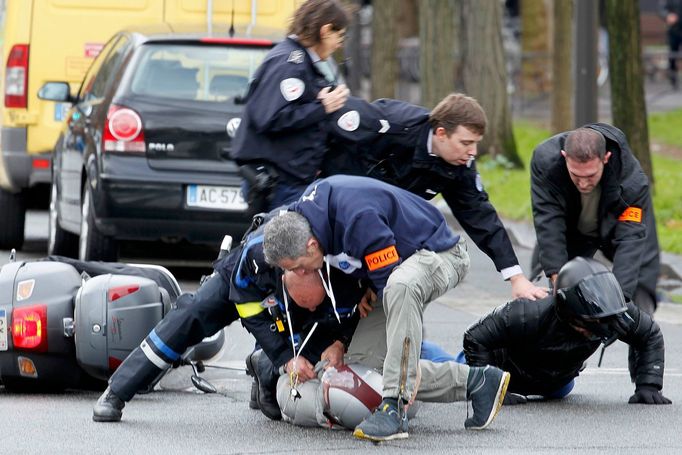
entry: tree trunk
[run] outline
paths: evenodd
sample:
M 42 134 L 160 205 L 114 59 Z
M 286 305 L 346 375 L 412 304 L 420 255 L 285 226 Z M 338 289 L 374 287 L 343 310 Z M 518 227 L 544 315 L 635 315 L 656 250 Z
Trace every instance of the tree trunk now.
M 340 69 L 346 80 L 347 85 L 353 95 L 359 96 L 361 88 L 361 82 L 362 78 L 361 69 L 361 26 L 359 16 L 360 4 L 360 0 L 343 0 L 344 5 L 348 8 L 352 15 L 352 18 L 347 30 L 345 42 L 342 50 L 337 51 L 335 55 L 337 61 L 341 61 Z
M 639 4 L 638 0 L 607 0 L 606 5 L 607 27 L 609 38 L 609 71 L 611 90 L 611 100 L 613 124 L 624 132 L 634 154 L 641 164 L 643 169 L 653 184 L 653 176 L 648 134 L 647 113 L 644 95 L 644 78 L 641 51 Z
M 573 60 L 572 56 L 573 38 L 573 0 L 568 0 L 554 1 L 553 8 L 554 27 L 553 33 L 552 75 L 553 79 L 551 131 L 555 133 L 566 131 L 573 128 L 573 113 L 572 102 L 574 89 L 572 76 Z
M 479 147 L 479 153 L 489 153 L 493 156 L 502 155 L 516 167 L 522 168 L 523 164 L 518 154 L 515 140 L 513 134 L 507 87 L 507 73 L 501 33 L 501 3 L 495 0 L 489 1 L 461 0 L 461 24 L 460 43 L 462 55 L 461 64 L 461 77 L 465 93 L 477 99 L 487 114 L 488 124 L 486 133 Z
M 395 98 L 397 89 L 398 67 L 397 49 L 398 43 L 397 23 L 399 15 L 398 4 L 393 0 L 373 0 L 372 30 L 371 65 L 371 98 Z
M 419 6 L 417 0 L 400 0 L 400 3 L 398 27 L 399 38 L 404 38 L 417 36 L 419 32 L 419 25 L 418 10 Z
M 422 0 L 419 4 L 420 69 L 421 89 L 421 104 L 431 109 L 448 94 L 454 91 L 455 85 L 455 57 L 454 53 L 456 40 L 455 7 L 454 2 L 447 0 Z
M 550 90 L 548 64 L 549 45 L 548 28 L 548 18 L 545 0 L 521 0 L 521 43 L 522 51 L 521 86 L 524 93 L 536 95 L 546 93 Z M 563 0 L 554 3 L 563 3 Z

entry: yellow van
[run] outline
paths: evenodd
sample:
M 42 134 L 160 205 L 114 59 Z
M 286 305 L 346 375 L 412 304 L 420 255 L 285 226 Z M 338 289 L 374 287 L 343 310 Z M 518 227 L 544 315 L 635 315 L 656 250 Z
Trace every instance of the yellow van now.
M 285 30 L 292 13 L 303 0 L 6 0 L 3 52 L 5 68 L 2 80 L 4 97 L 0 135 L 0 249 L 20 248 L 24 239 L 26 190 L 51 181 L 51 154 L 69 104 L 48 102 L 38 99 L 37 91 L 46 81 L 70 81 L 74 92 L 92 61 L 109 38 L 121 29 L 136 25 L 164 22 L 171 24 L 190 23 L 203 23 L 211 30 L 224 32 L 234 20 L 235 25 L 251 24 Z

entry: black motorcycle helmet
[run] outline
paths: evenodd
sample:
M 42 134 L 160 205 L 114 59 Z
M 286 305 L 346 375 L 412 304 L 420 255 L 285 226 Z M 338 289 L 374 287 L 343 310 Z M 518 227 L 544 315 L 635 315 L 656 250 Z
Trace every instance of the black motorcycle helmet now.
M 603 340 L 614 339 L 623 329 L 624 317 L 627 310 L 622 290 L 614 275 L 602 263 L 590 258 L 576 257 L 564 265 L 559 271 L 556 283 L 557 295 L 556 307 L 559 318 L 572 325 L 586 329 L 593 335 L 595 340 Z

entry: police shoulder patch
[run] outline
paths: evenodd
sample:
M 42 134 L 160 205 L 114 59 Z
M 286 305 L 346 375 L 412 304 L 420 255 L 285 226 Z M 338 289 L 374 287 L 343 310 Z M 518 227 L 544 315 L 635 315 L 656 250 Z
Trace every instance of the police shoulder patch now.
M 298 64 L 302 63 L 304 60 L 304 55 L 302 50 L 293 50 L 289 55 L 287 62 Z
M 357 110 L 352 110 L 345 113 L 338 119 L 337 124 L 340 128 L 346 131 L 350 132 L 354 131 L 358 128 L 360 121 L 360 116 Z
M 632 222 L 641 223 L 642 221 L 642 209 L 637 207 L 629 207 L 625 209 L 618 219 L 620 221 L 628 221 Z
M 481 175 L 478 173 L 476 174 L 475 183 L 476 189 L 480 192 L 482 192 L 484 188 Z
M 399 255 L 394 245 L 388 247 L 369 254 L 364 257 L 367 266 L 370 272 L 398 262 L 400 259 Z
M 288 78 L 280 81 L 280 90 L 282 95 L 286 101 L 293 101 L 301 97 L 304 93 L 305 85 L 303 81 L 297 78 Z

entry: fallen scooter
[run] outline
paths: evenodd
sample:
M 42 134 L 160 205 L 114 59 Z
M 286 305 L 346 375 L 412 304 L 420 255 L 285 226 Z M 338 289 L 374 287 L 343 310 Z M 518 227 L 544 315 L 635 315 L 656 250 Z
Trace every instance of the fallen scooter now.
M 16 261 L 12 252 L 9 263 L 0 268 L 0 382 L 9 391 L 60 391 L 66 389 L 105 389 L 106 381 L 132 350 L 139 345 L 157 323 L 172 309 L 182 289 L 168 270 L 159 266 L 77 261 L 73 259 L 54 256 L 32 262 Z M 203 362 L 217 355 L 222 349 L 225 339 L 222 330 L 186 351 L 175 366 L 190 365 L 193 371 L 192 382 L 198 389 L 208 393 L 217 391 L 212 385 L 199 376 L 203 369 Z M 221 257 L 229 250 L 229 243 L 224 241 L 227 251 L 221 251 Z M 147 392 L 162 378 L 163 373 L 154 382 Z

